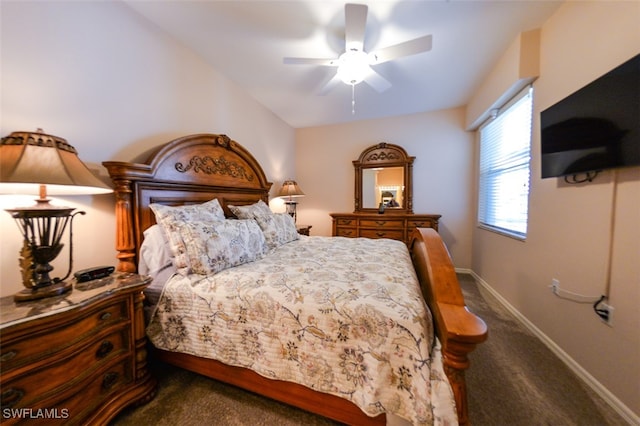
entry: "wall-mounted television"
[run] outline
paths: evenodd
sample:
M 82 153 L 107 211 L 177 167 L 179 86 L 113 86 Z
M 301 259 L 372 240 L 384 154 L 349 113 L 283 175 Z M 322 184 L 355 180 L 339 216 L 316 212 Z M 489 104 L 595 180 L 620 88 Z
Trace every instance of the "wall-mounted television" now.
M 640 54 L 639 54 L 555 104 L 541 112 L 541 178 L 573 176 L 614 168 L 632 166 L 640 166 Z

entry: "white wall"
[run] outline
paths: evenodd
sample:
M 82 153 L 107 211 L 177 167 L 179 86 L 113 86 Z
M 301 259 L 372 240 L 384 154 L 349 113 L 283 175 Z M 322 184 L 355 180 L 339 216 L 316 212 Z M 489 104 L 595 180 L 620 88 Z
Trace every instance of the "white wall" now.
M 608 2 L 567 2 L 543 25 L 541 34 L 540 77 L 534 84 L 534 112 L 532 154 L 532 171 L 528 235 L 525 243 L 476 228 L 473 234 L 473 270 L 486 282 L 534 325 L 611 394 L 611 400 L 631 418 L 640 416 L 640 312 L 640 167 L 617 170 L 617 199 L 614 204 L 615 172 L 603 172 L 592 184 L 567 185 L 560 179 L 540 179 L 540 130 L 539 115 L 541 111 L 640 52 L 640 2 Z M 609 303 L 615 308 L 612 327 L 602 323 L 589 304 L 579 304 L 555 297 L 548 288 L 553 277 L 559 279 L 561 288 L 573 292 L 596 297 L 606 293 L 610 246 L 613 250 Z M 610 229 L 612 214 L 614 230 Z
M 194 133 L 224 133 L 247 148 L 264 168 L 268 178 L 274 183 L 272 196 L 285 177 L 294 176 L 294 130 L 194 54 L 160 31 L 121 2 L 2 2 L 0 29 L 2 137 L 14 131 L 34 131 L 39 127 L 50 133 L 65 139 L 78 150 L 80 158 L 106 176 L 100 162 L 110 160 L 126 161 L 144 159 L 151 149 L 176 137 Z M 55 201 L 88 212 L 74 220 L 74 270 L 100 265 L 115 265 L 115 223 L 113 194 L 70 198 Z M 10 295 L 22 289 L 18 266 L 18 254 L 21 243 L 20 231 L 8 214 L 0 211 L 0 228 L 2 232 L 0 270 L 0 296 Z M 53 278 L 66 274 L 68 262 L 65 250 L 54 263 Z M 15 202 L 2 195 L 0 202 L 2 208 L 13 207 Z
M 413 177 L 414 191 L 414 212 L 424 214 L 442 214 L 439 230 L 448 246 L 456 267 L 469 268 L 471 264 L 471 236 L 473 220 L 472 191 L 474 175 L 473 152 L 473 134 L 464 131 L 464 108 L 329 126 L 300 129 L 296 130 L 296 158 L 297 180 L 306 195 L 298 206 L 298 223 L 312 224 L 311 235 L 332 235 L 330 212 L 354 212 L 354 169 L 352 161 L 357 160 L 364 149 L 381 142 L 387 142 L 402 146 L 410 156 L 415 156 Z

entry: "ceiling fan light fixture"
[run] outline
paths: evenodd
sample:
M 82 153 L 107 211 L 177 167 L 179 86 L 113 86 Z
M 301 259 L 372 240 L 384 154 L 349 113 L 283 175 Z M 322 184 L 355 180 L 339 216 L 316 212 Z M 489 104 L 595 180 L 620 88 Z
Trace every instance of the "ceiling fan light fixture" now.
M 347 3 L 345 7 L 345 52 L 336 59 L 316 58 L 284 58 L 283 63 L 288 64 L 305 64 L 337 67 L 337 71 L 334 77 L 327 82 L 319 94 L 323 95 L 341 81 L 350 86 L 352 90 L 352 113 L 355 113 L 355 86 L 363 81 L 377 92 L 381 93 L 390 88 L 392 84 L 371 67 L 388 61 L 429 51 L 432 47 L 432 36 L 428 35 L 385 47 L 369 53 L 364 53 L 364 43 L 368 10 L 368 6 L 364 4 L 355 4 Z
M 371 72 L 368 55 L 364 52 L 360 50 L 349 50 L 339 56 L 339 63 L 337 73 L 338 77 L 346 84 L 351 85 L 355 85 L 363 81 L 367 75 Z

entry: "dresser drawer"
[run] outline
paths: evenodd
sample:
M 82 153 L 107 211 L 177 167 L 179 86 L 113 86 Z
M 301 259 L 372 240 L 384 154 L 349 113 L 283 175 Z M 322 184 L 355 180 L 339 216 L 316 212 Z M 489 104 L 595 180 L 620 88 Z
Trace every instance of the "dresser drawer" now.
M 355 219 L 345 218 L 338 218 L 336 221 L 337 226 L 355 226 L 357 222 Z
M 67 408 L 72 419 L 65 424 L 71 425 L 80 424 L 84 425 L 89 424 L 99 424 L 100 422 L 91 421 L 91 422 L 76 420 L 81 418 L 84 419 L 89 414 L 113 398 L 118 393 L 125 388 L 133 381 L 132 370 L 132 364 L 130 358 L 126 358 L 114 362 L 105 369 L 101 371 L 81 385 L 83 390 L 70 396 L 56 405 L 61 409 Z
M 421 219 L 414 219 L 408 220 L 407 226 L 410 231 L 412 231 L 414 227 L 415 228 L 433 228 L 437 230 L 436 222 L 434 220 L 425 218 L 426 219 L 419 220 Z
M 349 237 L 357 237 L 357 233 L 355 228 L 337 228 L 336 231 L 336 236 Z
M 386 228 L 400 228 L 400 229 L 404 228 L 404 221 L 396 219 L 384 219 L 379 219 L 374 220 L 362 219 L 360 221 L 360 227 Z
M 10 341 L 2 344 L 0 359 L 0 369 L 3 375 L 12 369 L 28 363 L 32 363 L 75 344 L 88 336 L 96 334 L 107 327 L 120 322 L 129 321 L 129 315 L 126 301 L 122 300 L 90 311 L 84 316 L 69 322 L 57 328 L 47 327 L 40 331 L 34 331 L 26 335 L 22 335 L 19 340 Z
M 15 378 L 7 378 L 3 370 L 3 377 L 1 403 L 3 408 L 23 407 L 27 408 L 32 407 L 38 401 L 52 396 L 63 395 L 65 390 L 72 389 L 77 383 L 95 372 L 118 356 L 130 352 L 131 347 L 128 327 L 123 326 L 111 332 L 105 332 L 103 337 L 89 340 L 84 345 L 80 344 L 68 350 L 66 355 L 62 353 L 53 361 L 31 370 L 28 375 L 22 375 Z
M 92 424 L 84 420 L 103 404 L 114 397 L 114 395 L 132 381 L 132 364 L 129 358 L 114 360 L 93 375 L 85 377 L 75 383 L 82 392 L 74 392 L 70 389 L 55 396 L 35 401 L 27 407 L 17 408 L 5 408 L 4 404 L 2 409 L 14 414 L 3 418 L 3 425 L 24 424 L 48 425 L 55 424 L 63 425 Z
M 359 234 L 360 237 L 373 238 L 386 238 L 398 240 L 404 240 L 404 230 L 392 229 L 385 229 L 379 228 L 381 229 L 360 229 Z

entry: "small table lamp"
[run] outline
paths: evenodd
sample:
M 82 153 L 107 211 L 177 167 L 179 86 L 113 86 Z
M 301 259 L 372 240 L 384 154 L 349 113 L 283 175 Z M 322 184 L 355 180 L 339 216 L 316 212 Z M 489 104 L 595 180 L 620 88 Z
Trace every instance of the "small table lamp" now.
M 95 176 L 91 172 L 77 156 L 77 151 L 62 138 L 45 134 L 39 128 L 37 132 L 14 132 L 0 141 L 0 194 L 39 194 L 36 205 L 28 207 L 19 207 L 7 210 L 16 221 L 24 238 L 20 261 L 23 283 L 26 288 L 14 296 L 15 301 L 33 300 L 62 294 L 70 290 L 73 285 L 64 281 L 70 274 L 72 267 L 72 237 L 70 224 L 70 252 L 69 271 L 64 278 L 51 279 L 49 273 L 53 268 L 50 264 L 63 249 L 61 241 L 66 225 L 71 222 L 76 214 L 85 212 L 72 213 L 74 208 L 50 205 L 47 193 L 54 195 L 72 195 L 109 193 L 113 190 Z
M 280 197 L 288 197 L 287 201 L 285 201 L 286 207 L 286 211 L 293 217 L 295 222 L 297 218 L 296 207 L 298 202 L 293 200 L 294 197 L 300 197 L 305 195 L 300 188 L 297 183 L 293 180 L 285 180 L 280 191 L 278 195 Z

